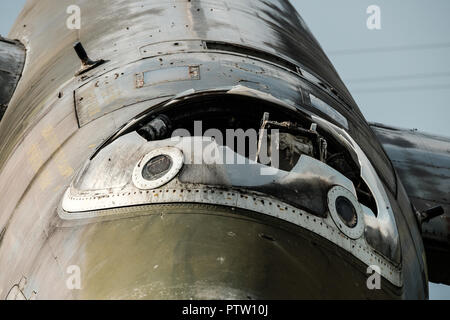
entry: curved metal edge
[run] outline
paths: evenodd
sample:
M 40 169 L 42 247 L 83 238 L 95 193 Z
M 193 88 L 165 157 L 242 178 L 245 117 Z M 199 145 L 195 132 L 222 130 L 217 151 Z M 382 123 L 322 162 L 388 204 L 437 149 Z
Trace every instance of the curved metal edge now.
M 317 234 L 337 245 L 353 255 L 368 266 L 375 264 L 379 266 L 383 277 L 396 286 L 401 288 L 402 284 L 401 269 L 397 269 L 386 259 L 374 251 L 363 237 L 356 239 L 351 239 L 337 229 L 331 217 L 321 218 L 277 200 L 257 193 L 247 192 L 231 189 L 224 189 L 208 187 L 208 189 L 157 189 L 137 192 L 133 194 L 135 206 L 142 205 L 151 208 L 150 204 L 179 203 L 199 203 L 217 205 L 247 210 L 277 218 L 294 224 Z M 58 209 L 58 214 L 61 219 L 68 220 L 74 220 L 114 216 L 125 213 L 130 210 L 130 207 L 117 208 L 123 205 L 129 205 L 129 192 L 118 192 L 96 199 L 92 197 L 73 197 L 68 189 L 63 197 L 63 201 Z M 115 210 L 99 210 L 83 212 L 70 212 L 76 209 L 78 202 L 96 202 L 100 199 L 103 204 L 103 208 L 109 208 L 114 202 Z
M 401 246 L 397 225 L 393 211 L 385 189 L 381 180 L 372 164 L 364 152 L 348 133 L 324 119 L 313 115 L 314 121 L 318 123 L 322 128 L 327 130 L 337 138 L 345 145 L 356 153 L 360 163 L 361 169 L 361 176 L 374 196 L 378 210 L 378 214 L 376 215 L 376 219 L 372 219 L 375 215 L 370 215 L 365 221 L 366 225 L 378 231 L 382 235 L 382 239 L 392 245 L 396 250 L 400 250 Z M 386 244 L 381 242 L 377 246 L 377 239 L 373 239 L 371 244 L 374 249 L 380 251 L 378 247 Z M 364 212 L 370 212 L 370 208 L 365 208 Z M 393 260 L 394 263 L 400 263 L 402 262 Z

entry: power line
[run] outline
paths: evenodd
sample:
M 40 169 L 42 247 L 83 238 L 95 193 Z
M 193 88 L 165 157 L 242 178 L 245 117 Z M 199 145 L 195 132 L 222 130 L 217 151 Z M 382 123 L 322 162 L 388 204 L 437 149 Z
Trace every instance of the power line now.
M 399 92 L 416 91 L 421 92 L 419 91 L 432 90 L 445 90 L 450 89 L 450 84 L 448 85 L 440 85 L 418 86 L 395 86 L 389 87 L 367 88 L 357 88 L 349 91 L 352 93 L 367 93 L 390 92 Z
M 450 42 L 446 42 L 444 43 L 424 44 L 408 45 L 390 46 L 369 48 L 349 49 L 338 50 L 328 51 L 327 53 L 330 55 L 343 55 L 364 54 L 386 52 L 402 51 L 417 50 L 422 50 L 441 49 L 450 48 Z
M 406 75 L 383 76 L 375 77 L 368 77 L 354 78 L 344 79 L 345 84 L 346 83 L 356 83 L 371 82 L 392 81 L 403 80 L 422 79 L 433 78 L 448 77 L 450 76 L 450 72 L 435 72 L 431 73 L 421 73 Z

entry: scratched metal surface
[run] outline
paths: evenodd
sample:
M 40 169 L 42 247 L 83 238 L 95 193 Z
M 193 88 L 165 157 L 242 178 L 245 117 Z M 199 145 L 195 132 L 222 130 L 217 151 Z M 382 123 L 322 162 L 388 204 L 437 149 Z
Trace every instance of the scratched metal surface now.
M 373 125 L 372 127 L 379 137 L 399 174 L 407 192 L 416 208 L 421 211 L 440 205 L 445 209 L 445 215 L 430 222 L 424 225 L 424 234 L 428 237 L 450 244 L 450 138 L 429 135 L 410 130 L 389 128 L 378 125 Z
M 450 273 L 446 267 L 450 261 L 450 138 L 430 135 L 410 130 L 387 127 L 379 124 L 373 124 L 372 127 L 376 133 L 393 163 L 412 202 L 418 211 L 422 211 L 439 205 L 444 207 L 445 214 L 422 225 L 422 229 L 428 256 L 431 263 L 430 271 L 433 281 L 450 283 Z
M 239 67 L 249 86 L 269 86 L 271 93 L 280 87 L 273 79 L 285 79 L 283 98 L 304 102 L 300 91 L 310 92 L 328 103 L 348 120 L 350 133 L 369 157 L 385 182 L 394 209 L 402 243 L 414 244 L 403 248 L 402 254 L 405 263 L 403 271 L 405 285 L 397 295 L 406 298 L 424 298 L 428 294 L 424 282 L 421 240 L 417 238 L 416 229 L 407 227 L 413 219 L 406 204 L 395 201 L 396 184 L 389 162 L 378 142 L 327 58 L 292 6 L 286 1 L 231 0 L 227 1 L 119 1 L 29 0 L 9 35 L 22 41 L 27 49 L 27 58 L 23 77 L 10 104 L 11 110 L 0 124 L 0 245 L 0 296 L 2 297 L 26 275 L 28 283 L 24 289 L 26 297 L 31 297 L 34 289 L 43 297 L 74 297 L 65 287 L 66 267 L 87 255 L 91 259 L 88 266 L 95 267 L 93 259 L 102 249 L 101 245 L 88 246 L 91 251 L 87 252 L 84 240 L 90 239 L 107 225 L 114 226 L 114 222 L 92 225 L 88 228 L 81 224 L 61 225 L 55 209 L 75 173 L 99 144 L 128 120 L 166 97 L 181 93 L 181 86 L 163 84 L 174 92 L 152 91 L 147 87 L 132 88 L 135 82 L 113 86 L 113 92 L 118 87 L 122 90 L 129 86 L 130 92 L 120 92 L 114 101 L 109 100 L 110 94 L 98 97 L 89 103 L 89 94 L 84 102 L 74 100 L 74 96 L 82 98 L 99 80 L 100 96 L 112 88 L 106 77 L 120 83 L 138 63 L 155 63 L 154 67 L 170 67 L 171 62 L 179 66 L 197 63 L 202 54 L 202 63 L 215 57 L 204 49 L 184 55 L 172 52 L 173 48 L 160 43 L 188 40 L 204 40 L 228 42 L 266 51 L 314 74 L 336 89 L 346 102 L 347 107 L 328 89 L 324 90 L 309 77 L 302 77 L 282 67 L 271 73 L 267 62 L 262 63 L 271 76 L 261 76 L 257 68 L 246 71 Z M 80 77 L 73 77 L 81 65 L 71 46 L 78 40 L 82 41 L 92 59 L 105 58 L 108 62 Z M 80 31 L 68 30 L 65 26 L 67 16 L 66 7 L 77 3 L 82 9 L 82 27 Z M 219 84 L 237 85 L 241 79 L 232 75 L 233 70 L 228 69 L 209 85 L 213 88 Z M 220 62 L 228 63 L 240 55 L 221 52 Z M 96 239 L 99 244 L 106 243 L 111 234 L 104 232 Z M 155 58 L 146 51 L 157 46 Z M 165 61 L 168 54 L 173 54 L 173 61 Z M 137 249 L 145 249 L 143 244 L 135 243 Z M 305 104 L 304 109 L 317 111 Z M 259 79 L 255 85 L 252 81 L 252 77 Z M 187 43 L 185 50 L 193 50 Z M 100 111 L 92 107 L 98 103 Z

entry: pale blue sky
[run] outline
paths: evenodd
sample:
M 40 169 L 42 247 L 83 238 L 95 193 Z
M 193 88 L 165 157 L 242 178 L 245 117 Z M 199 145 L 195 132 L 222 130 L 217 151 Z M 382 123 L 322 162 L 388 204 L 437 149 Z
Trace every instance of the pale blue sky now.
M 413 128 L 440 135 L 450 136 L 450 60 L 450 20 L 447 16 L 450 12 L 450 1 L 446 0 L 369 0 L 291 0 L 306 22 L 328 55 L 368 120 L 408 128 Z M 5 37 L 26 0 L 0 0 L 0 34 Z M 375 4 L 381 8 L 381 30 L 368 30 L 366 26 L 367 15 L 366 10 L 368 6 Z M 450 299 L 450 287 L 430 284 L 430 299 Z
M 450 64 L 449 60 L 450 54 L 450 0 L 339 0 L 291 0 L 294 4 L 328 55 L 368 120 L 408 128 L 414 128 L 441 135 L 450 136 Z M 381 30 L 369 30 L 366 26 L 367 6 L 377 4 L 381 10 Z

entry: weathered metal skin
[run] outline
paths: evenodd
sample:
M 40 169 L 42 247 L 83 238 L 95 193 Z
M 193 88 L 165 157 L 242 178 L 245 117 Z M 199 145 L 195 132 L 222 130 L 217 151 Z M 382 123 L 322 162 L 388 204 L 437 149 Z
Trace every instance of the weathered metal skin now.
M 24 46 L 18 41 L 13 41 L 0 37 L 0 122 L 19 81 L 21 76 L 25 61 L 26 54 Z
M 264 166 L 246 161 L 241 157 L 246 165 L 229 165 L 222 159 L 217 166 L 212 158 L 205 162 L 199 161 L 200 165 L 187 166 L 179 177 L 179 181 L 188 185 L 178 185 L 178 189 L 196 189 L 200 186 L 219 186 L 231 188 L 245 188 L 263 193 L 282 200 L 323 218 L 327 218 L 327 192 L 335 185 L 341 185 L 355 194 L 355 187 L 352 182 L 329 166 L 319 161 L 311 162 L 304 159 L 291 169 L 291 173 L 281 171 L 271 176 L 261 175 L 260 171 Z M 133 131 L 132 127 L 147 115 L 132 120 L 91 157 L 90 162 L 76 180 L 68 194 L 80 195 L 68 211 L 76 213 L 85 211 L 143 204 L 142 199 L 137 202 L 131 197 L 123 198 L 124 194 L 115 194 L 122 197 L 120 204 L 116 201 L 109 202 L 100 197 L 100 206 L 91 203 L 90 199 L 116 191 L 118 187 L 123 188 L 129 183 L 130 167 L 134 166 L 138 156 L 149 147 Z M 321 129 L 328 131 L 350 149 L 360 164 L 362 177 L 370 186 L 371 192 L 374 194 L 378 209 L 365 208 L 366 239 L 370 246 L 397 266 L 401 263 L 400 243 L 394 216 L 382 184 L 371 165 L 367 157 L 348 134 L 343 130 L 329 122 L 313 115 L 310 119 L 319 124 Z M 220 90 L 208 95 L 189 92 L 185 95 L 181 94 L 175 99 L 161 104 L 154 108 L 168 113 L 171 107 L 176 109 L 172 113 L 180 113 L 178 105 L 194 100 L 197 96 L 215 98 L 217 105 L 231 96 L 239 96 L 238 101 L 246 101 L 243 106 L 249 105 L 251 100 L 239 95 L 250 94 L 263 100 L 257 100 L 259 104 L 270 101 L 274 104 L 278 104 L 291 111 L 291 106 L 261 92 L 240 86 L 229 90 Z M 192 146 L 181 148 L 187 159 L 199 158 L 191 155 L 203 155 L 203 150 L 192 153 Z M 170 141 L 155 141 L 156 145 L 172 146 L 177 143 Z M 198 111 L 200 104 L 189 109 Z M 130 190 L 133 195 L 138 190 Z M 125 134 L 131 131 L 134 135 Z M 131 155 L 123 158 L 123 154 Z
M 184 1 L 62 1 L 40 0 L 27 3 L 10 35 L 24 43 L 28 51 L 26 66 L 7 113 L 0 126 L 0 297 L 6 297 L 13 287 L 27 298 L 305 298 L 428 298 L 424 247 L 410 204 L 396 177 L 388 158 L 331 64 L 293 7 L 286 1 L 232 0 Z M 388 260 L 386 265 L 395 269 L 400 279 L 396 285 L 382 277 L 382 290 L 366 290 L 366 264 L 350 253 L 316 233 L 281 219 L 260 214 L 256 211 L 225 207 L 221 205 L 187 204 L 131 206 L 126 213 L 114 208 L 103 211 L 104 216 L 69 219 L 61 214 L 61 202 L 75 175 L 103 142 L 132 119 L 179 95 L 210 94 L 224 88 L 235 88 L 237 97 L 252 96 L 262 100 L 284 102 L 289 112 L 306 117 L 317 116 L 347 132 L 371 162 L 392 208 L 401 251 L 398 264 Z M 81 64 L 71 46 L 80 40 L 93 60 L 103 59 L 108 62 L 76 77 Z M 78 32 L 65 28 L 67 6 L 79 4 L 82 14 L 82 28 Z M 82 290 L 68 290 L 66 269 L 72 265 L 80 266 L 82 274 Z M 314 104 L 311 95 L 323 101 L 329 108 L 321 108 Z M 343 235 L 339 234 L 343 242 L 352 243 Z
M 360 299 L 398 298 L 398 291 L 384 279 L 381 286 L 393 291 L 387 296 L 379 291 L 374 292 L 358 284 L 366 280 L 357 261 L 346 255 L 342 256 L 313 233 L 298 232 L 292 225 L 281 225 L 270 220 L 262 221 L 259 216 L 255 217 L 250 213 L 237 210 L 231 214 L 218 207 L 202 205 L 174 204 L 157 208 L 157 215 L 143 215 L 117 222 L 105 222 L 85 228 L 86 248 L 87 255 L 82 269 L 90 270 L 86 277 L 87 289 L 76 293 L 76 298 L 93 298 L 102 297 L 112 299 L 125 298 L 129 299 L 156 298 L 162 299 L 173 298 L 182 299 L 188 296 L 203 299 L 214 297 L 220 299 L 312 299 L 327 297 L 337 299 L 353 298 Z M 131 242 L 146 242 L 146 249 L 127 246 Z M 98 256 L 92 253 L 101 254 L 100 258 L 107 263 L 102 266 L 98 265 Z M 135 230 L 130 237 L 122 230 Z M 174 237 L 166 238 L 164 233 L 171 233 Z M 104 282 L 105 276 L 116 280 Z M 129 261 L 135 261 L 136 265 L 130 265 Z M 273 274 L 269 281 L 267 274 Z
M 332 187 L 340 186 L 356 196 L 355 189 L 351 181 L 341 174 L 316 159 L 302 155 L 297 163 L 290 172 L 279 170 L 271 175 L 260 175 L 261 170 L 268 167 L 248 160 L 246 164 L 226 164 L 225 159 L 235 158 L 234 152 L 227 147 L 218 146 L 212 139 L 197 137 L 187 137 L 180 139 L 171 139 L 149 142 L 133 132 L 118 139 L 99 153 L 80 172 L 64 196 L 60 216 L 64 219 L 91 218 L 102 216 L 112 216 L 127 207 L 148 204 L 173 203 L 204 203 L 246 209 L 287 221 L 321 235 L 354 255 L 367 264 L 375 260 L 379 263 L 382 275 L 397 286 L 401 286 L 400 270 L 391 264 L 397 259 L 391 255 L 387 255 L 391 260 L 385 258 L 370 247 L 373 243 L 367 235 L 361 238 L 364 228 L 364 221 L 358 221 L 360 231 L 347 244 L 343 244 L 341 234 L 332 219 L 328 214 L 327 195 Z M 182 170 L 178 175 L 160 187 L 147 187 L 141 184 L 137 178 L 139 163 L 145 163 L 143 155 L 167 148 L 177 148 L 184 156 Z M 377 236 L 399 253 L 398 238 L 382 237 L 390 232 L 383 225 L 369 219 L 370 215 L 361 215 L 360 219 L 369 222 L 366 228 L 380 228 L 382 232 Z M 205 164 L 194 164 L 191 159 L 196 157 L 195 152 L 199 153 L 201 148 Z M 316 201 L 327 207 L 323 212 L 316 212 Z M 209 149 L 218 150 L 219 157 L 210 159 Z M 202 145 L 199 149 L 192 148 L 196 143 Z M 379 246 L 374 248 L 385 253 Z M 382 221 L 382 211 L 378 218 Z M 106 209 L 116 209 L 115 212 Z
M 442 206 L 445 214 L 421 225 L 429 266 L 430 281 L 450 284 L 450 273 L 446 267 L 450 262 L 450 138 L 434 136 L 410 130 L 389 127 L 378 124 L 372 124 L 371 126 L 386 150 L 404 185 L 410 200 L 418 211 L 423 211 L 438 206 Z

